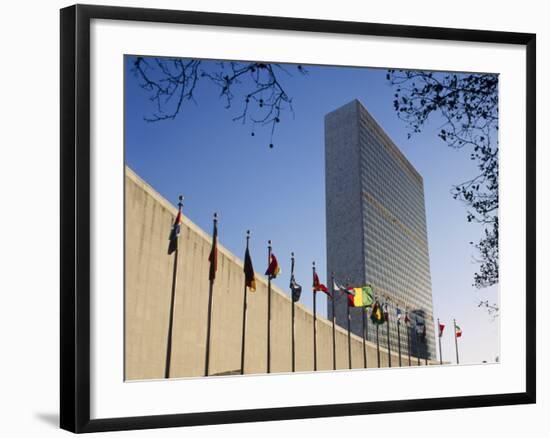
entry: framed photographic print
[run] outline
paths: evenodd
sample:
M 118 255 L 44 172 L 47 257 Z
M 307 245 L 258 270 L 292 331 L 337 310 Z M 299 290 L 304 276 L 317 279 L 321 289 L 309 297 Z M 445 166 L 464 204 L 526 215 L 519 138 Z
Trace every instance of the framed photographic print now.
M 61 10 L 61 427 L 73 433 L 535 403 L 535 38 L 533 34 L 195 12 L 77 5 Z

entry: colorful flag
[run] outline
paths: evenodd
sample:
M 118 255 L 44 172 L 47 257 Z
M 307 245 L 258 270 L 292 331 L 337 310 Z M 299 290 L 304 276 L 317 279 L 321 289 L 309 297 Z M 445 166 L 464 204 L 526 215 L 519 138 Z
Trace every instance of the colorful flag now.
M 244 267 L 243 269 L 245 277 L 245 283 L 246 287 L 250 289 L 253 293 L 256 289 L 255 275 L 252 262 L 249 250 L 247 245 L 247 247 L 245 252 Z
M 348 289 L 343 286 L 339 285 L 336 281 L 337 280 L 333 280 L 333 290 L 342 292 L 343 293 L 349 294 L 350 292 Z
M 383 306 L 384 317 L 386 321 L 390 321 L 389 320 L 388 304 L 384 302 Z
M 455 333 L 457 338 L 462 336 L 462 332 L 461 328 L 457 325 L 455 325 Z
M 350 307 L 355 307 L 354 300 L 354 293 L 352 288 L 347 288 L 343 286 L 338 284 L 334 279 L 333 281 L 333 288 L 335 291 L 339 291 L 344 294 L 346 294 L 348 305 Z
M 374 324 L 383 324 L 385 321 L 384 314 L 380 305 L 378 301 L 377 300 L 374 304 L 372 309 L 371 320 Z
M 271 254 L 269 262 L 269 265 L 265 273 L 265 275 L 273 279 L 277 277 L 281 270 L 280 269 L 277 259 L 274 254 Z
M 212 281 L 215 279 L 217 268 L 217 236 L 218 232 L 217 227 L 217 220 L 214 220 L 214 226 L 212 244 L 211 251 L 208 259 L 210 263 L 209 276 L 209 280 Z
M 410 319 L 408 314 L 408 310 L 405 314 L 404 322 L 407 326 L 408 325 L 410 324 Z
M 321 291 L 325 293 L 330 297 L 332 297 L 332 296 L 328 289 L 325 285 L 321 283 L 318 276 L 316 272 L 314 270 L 313 275 L 313 291 Z
M 372 287 L 369 285 L 365 285 L 367 286 L 347 288 L 349 292 L 348 299 L 351 294 L 353 297 L 353 301 L 350 301 L 350 305 L 354 307 L 365 307 L 372 306 L 374 300 Z
M 298 284 L 295 280 L 294 275 L 292 275 L 290 281 L 290 287 L 292 294 L 292 298 L 293 302 L 295 302 L 299 301 L 302 289 L 302 286 Z
M 442 337 L 445 326 L 444 324 L 440 323 L 439 324 L 439 335 L 440 339 Z
M 178 249 L 178 239 L 181 229 L 182 219 L 181 208 L 177 214 L 170 232 L 169 241 L 168 254 L 172 254 L 174 252 Z
M 401 320 L 402 314 L 401 310 L 398 308 L 396 308 L 396 315 L 397 323 L 400 324 L 401 324 Z

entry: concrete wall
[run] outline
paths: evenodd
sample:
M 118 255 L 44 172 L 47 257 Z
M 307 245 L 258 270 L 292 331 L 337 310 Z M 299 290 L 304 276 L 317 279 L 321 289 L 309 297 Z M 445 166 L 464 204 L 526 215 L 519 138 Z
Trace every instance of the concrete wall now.
M 174 257 L 167 255 L 168 235 L 177 210 L 130 170 L 126 168 L 125 189 L 125 374 L 126 380 L 164 378 L 170 301 Z M 204 375 L 205 348 L 208 295 L 208 257 L 211 245 L 211 237 L 185 217 L 179 243 L 178 268 L 173 335 L 171 377 L 191 377 Z M 218 244 L 218 268 L 214 291 L 212 318 L 210 374 L 236 373 L 240 368 L 242 309 L 244 276 L 242 261 Z M 245 373 L 264 373 L 266 369 L 266 327 L 267 283 L 263 275 L 256 274 L 257 291 L 248 295 Z M 272 287 L 271 372 L 291 372 L 291 301 L 287 293 Z M 298 303 L 296 307 L 296 371 L 309 371 L 313 369 L 313 317 L 310 311 Z M 318 318 L 317 336 L 318 370 L 332 370 L 332 324 L 323 318 Z M 338 369 L 348 369 L 347 331 L 337 326 L 336 338 L 337 354 L 336 365 Z M 363 352 L 362 339 L 352 334 L 352 364 L 354 368 L 363 368 Z M 368 367 L 377 367 L 376 344 L 367 343 Z M 381 347 L 381 366 L 387 366 L 387 350 Z M 394 367 L 398 362 L 397 355 L 393 354 L 392 363 Z M 409 361 L 403 356 L 403 366 Z M 381 336 L 381 346 L 386 338 Z M 382 327 L 381 335 L 386 333 Z

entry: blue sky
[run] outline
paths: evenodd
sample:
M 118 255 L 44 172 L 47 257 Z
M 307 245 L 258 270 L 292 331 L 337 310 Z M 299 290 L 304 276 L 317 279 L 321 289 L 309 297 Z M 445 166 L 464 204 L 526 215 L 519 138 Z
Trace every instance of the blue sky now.
M 472 285 L 473 273 L 477 270 L 470 241 L 478 241 L 482 231 L 479 225 L 467 223 L 465 206 L 452 198 L 450 191 L 453 185 L 469 179 L 477 174 L 467 151 L 449 149 L 436 135 L 441 123 L 435 119 L 419 133 L 407 139 L 408 128 L 398 119 L 392 105 L 394 91 L 386 80 L 384 69 L 314 66 L 307 66 L 308 75 L 297 74 L 294 66 L 287 67 L 292 75 L 281 75 L 286 92 L 293 98 L 294 115 L 288 111 L 283 113 L 273 138 L 274 147 L 269 149 L 270 127 L 255 127 L 253 137 L 251 125 L 232 121 L 240 109 L 237 102 L 227 110 L 217 87 L 208 80 L 200 80 L 195 95 L 196 103 L 187 101 L 177 119 L 150 123 L 143 118 L 152 115 L 156 107 L 131 70 L 134 57 L 127 57 L 125 95 L 125 158 L 128 165 L 170 202 L 175 203 L 180 192 L 185 196 L 184 214 L 206 231 L 211 232 L 213 211 L 220 215 L 219 242 L 241 258 L 244 253 L 245 231 L 250 228 L 252 234 L 251 249 L 255 270 L 261 274 L 267 265 L 267 242 L 270 238 L 283 272 L 274 282 L 282 289 L 288 291 L 291 251 L 296 253 L 296 279 L 304 288 L 302 302 L 311 308 L 311 264 L 314 259 L 322 282 L 328 283 L 326 276 L 324 157 L 324 115 L 356 98 L 362 102 L 424 178 L 434 313 L 447 327 L 442 339 L 444 360 L 454 361 L 454 339 L 452 335 L 452 319 L 456 318 L 464 333 L 459 343 L 461 363 L 492 362 L 499 353 L 499 323 L 476 306 L 479 298 L 498 302 L 498 287 L 478 291 Z M 325 297 L 319 293 L 317 307 L 326 316 Z M 204 69 L 216 68 L 213 62 L 204 61 Z

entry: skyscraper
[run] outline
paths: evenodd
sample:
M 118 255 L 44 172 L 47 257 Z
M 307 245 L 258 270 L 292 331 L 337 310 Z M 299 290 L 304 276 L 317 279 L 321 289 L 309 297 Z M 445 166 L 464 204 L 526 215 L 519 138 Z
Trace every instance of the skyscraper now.
M 412 354 L 435 359 L 435 344 L 431 282 L 429 261 L 423 181 L 422 177 L 358 100 L 354 100 L 325 116 L 326 212 L 327 240 L 327 272 L 332 272 L 339 283 L 354 285 L 371 283 L 376 296 L 389 303 L 391 347 L 397 352 L 397 331 L 396 310 L 407 311 L 412 322 L 411 333 Z M 336 293 L 335 310 L 337 324 L 347 328 L 347 300 Z M 362 336 L 362 310 L 351 308 L 351 330 Z M 407 334 L 402 324 L 401 337 L 402 355 L 407 353 Z M 415 324 L 417 320 L 419 329 L 426 323 L 425 340 L 416 335 Z M 386 347 L 385 327 L 379 343 Z M 368 339 L 374 341 L 375 330 L 368 330 Z M 332 309 L 329 302 L 328 315 L 332 318 Z

